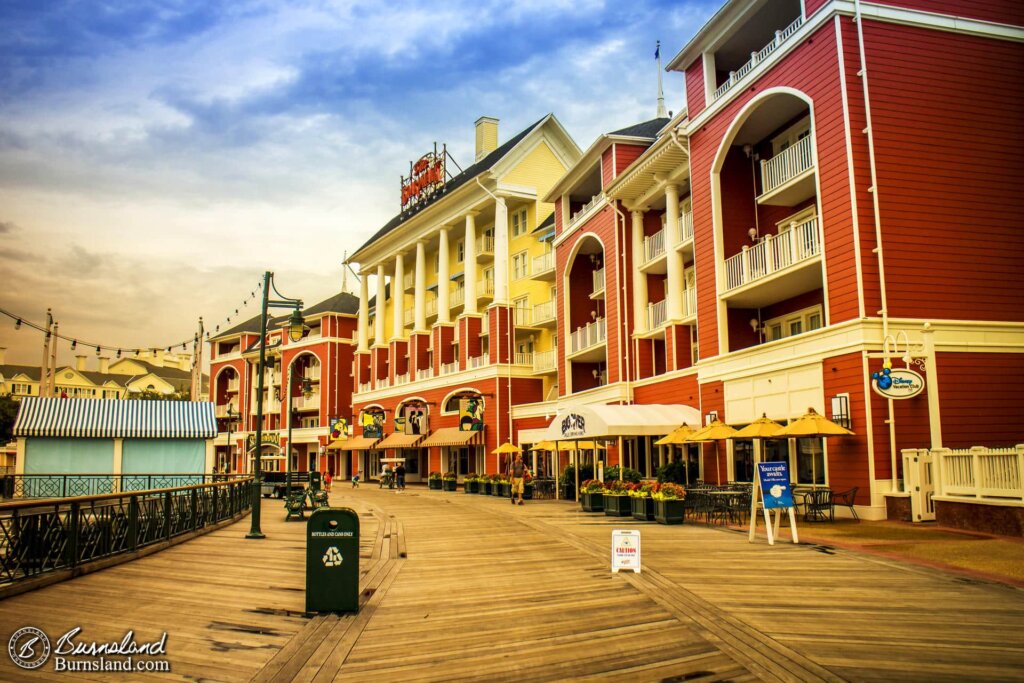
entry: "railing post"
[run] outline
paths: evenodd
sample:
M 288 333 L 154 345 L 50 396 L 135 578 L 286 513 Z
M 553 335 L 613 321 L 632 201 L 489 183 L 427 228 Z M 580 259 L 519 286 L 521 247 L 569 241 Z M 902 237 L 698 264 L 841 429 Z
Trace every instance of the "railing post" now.
M 171 520 L 172 516 L 171 512 L 172 500 L 172 495 L 169 491 L 164 493 L 164 535 L 166 540 L 169 540 L 171 536 Z
M 1019 495 L 1024 500 L 1024 444 L 1019 444 L 1015 446 L 1017 458 L 1017 477 L 1016 482 Z
M 791 228 L 790 232 L 791 236 L 790 244 L 791 258 L 791 264 L 797 263 L 799 251 L 797 247 L 797 240 L 799 239 L 797 227 L 797 224 L 794 220 L 791 224 Z
M 744 284 L 751 281 L 751 273 L 749 255 L 749 245 L 743 245 L 741 254 L 742 270 L 742 280 L 740 284 Z
M 981 464 L 980 455 L 985 449 L 976 446 L 970 448 L 970 453 L 972 462 L 974 493 L 976 498 L 982 498 Z
M 67 497 L 67 493 L 68 475 L 64 474 L 66 475 L 62 475 L 62 497 Z
M 76 502 L 71 502 L 68 520 L 68 528 L 65 560 L 68 567 L 74 567 L 77 563 L 80 525 L 80 503 Z M 59 503 L 55 508 L 55 514 L 59 518 Z
M 138 546 L 139 512 L 138 496 L 133 494 L 129 496 L 128 519 L 128 534 L 127 540 L 129 549 L 135 551 Z
M 193 530 L 198 528 L 200 524 L 200 518 L 198 501 L 199 499 L 198 493 L 199 491 L 198 487 L 193 487 L 190 492 L 190 499 L 192 518 L 192 522 L 191 526 Z

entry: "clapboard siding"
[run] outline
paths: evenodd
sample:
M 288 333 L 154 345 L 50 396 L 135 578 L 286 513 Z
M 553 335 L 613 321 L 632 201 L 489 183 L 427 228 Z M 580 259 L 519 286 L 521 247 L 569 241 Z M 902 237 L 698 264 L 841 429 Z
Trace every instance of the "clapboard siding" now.
M 685 70 L 685 80 L 687 111 L 687 115 L 691 119 L 698 115 L 706 107 L 705 96 L 705 83 L 702 58 L 698 58 L 690 65 Z
M 648 145 L 635 145 L 616 143 L 614 146 L 615 151 L 614 156 L 615 161 L 614 170 L 614 175 L 617 177 L 621 172 L 638 158 L 647 149 Z
M 830 409 L 830 398 L 840 393 L 849 393 L 851 419 L 855 436 L 827 439 L 828 459 L 828 483 L 833 490 L 845 490 L 856 486 L 860 488 L 857 498 L 857 504 L 868 504 L 870 500 L 870 484 L 868 450 L 868 441 L 866 433 L 866 405 L 863 387 L 863 358 L 861 353 L 852 353 L 825 359 L 822 364 L 824 393 L 826 397 L 826 409 Z
M 949 448 L 965 448 L 973 446 L 1009 446 L 1024 443 L 1024 411 L 1020 399 L 1020 390 L 1024 383 L 1024 355 L 1008 353 L 947 353 L 939 352 L 937 358 L 943 445 Z

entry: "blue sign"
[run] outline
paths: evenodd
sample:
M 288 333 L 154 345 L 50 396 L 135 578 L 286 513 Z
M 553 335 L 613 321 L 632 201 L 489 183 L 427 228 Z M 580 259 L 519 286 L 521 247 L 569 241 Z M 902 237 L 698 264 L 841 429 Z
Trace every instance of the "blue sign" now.
M 794 506 L 787 462 L 768 462 L 766 463 L 758 463 L 758 474 L 763 497 L 764 509 L 790 508 Z

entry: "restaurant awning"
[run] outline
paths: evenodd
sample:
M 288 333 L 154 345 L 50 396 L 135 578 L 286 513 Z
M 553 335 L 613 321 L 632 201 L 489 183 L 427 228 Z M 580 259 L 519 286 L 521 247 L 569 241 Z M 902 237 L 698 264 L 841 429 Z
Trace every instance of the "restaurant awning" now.
M 354 437 L 343 441 L 339 440 L 331 443 L 327 448 L 330 449 L 344 451 L 369 450 L 375 448 L 380 439 L 364 437 Z
M 484 431 L 463 431 L 456 427 L 450 427 L 448 428 L 442 428 L 435 431 L 420 443 L 420 447 L 449 446 L 459 446 L 480 445 L 484 444 Z
M 412 448 L 417 446 L 427 435 L 410 435 L 398 432 L 395 432 L 384 438 L 376 447 L 378 449 L 403 448 Z
M 699 411 L 687 405 L 576 405 L 563 408 L 545 431 L 545 439 L 553 441 L 560 441 L 584 439 L 611 438 L 622 436 L 660 436 L 668 434 L 684 423 L 700 425 L 701 419 Z
M 13 427 L 14 437 L 98 438 L 188 439 L 212 439 L 218 435 L 213 403 L 183 401 L 99 400 L 91 399 L 26 397 L 20 400 L 18 414 Z

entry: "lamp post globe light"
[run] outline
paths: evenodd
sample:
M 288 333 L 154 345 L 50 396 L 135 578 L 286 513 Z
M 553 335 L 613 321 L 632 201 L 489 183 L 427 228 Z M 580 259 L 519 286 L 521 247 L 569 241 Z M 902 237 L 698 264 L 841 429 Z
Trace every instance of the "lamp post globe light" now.
M 253 470 L 251 528 L 245 538 L 254 539 L 261 539 L 265 537 L 261 530 L 262 464 L 263 404 L 264 378 L 266 359 L 267 314 L 269 308 L 292 308 L 293 312 L 289 319 L 288 330 L 289 338 L 293 341 L 299 341 L 303 336 L 305 327 L 301 312 L 303 300 L 286 298 L 277 291 L 273 283 L 274 274 L 268 270 L 264 275 L 262 303 L 260 317 L 259 356 L 257 370 L 257 390 L 256 394 L 257 408 L 256 417 L 255 452 Z M 270 299 L 271 290 L 280 299 Z M 287 447 L 290 453 L 290 439 Z M 288 460 L 290 471 L 290 456 Z M 291 406 L 289 405 L 289 419 Z
M 223 469 L 225 474 L 230 471 L 232 464 L 232 450 L 231 441 L 232 425 L 234 417 L 233 402 L 229 402 L 226 410 L 227 420 L 227 451 L 226 460 L 223 464 Z

